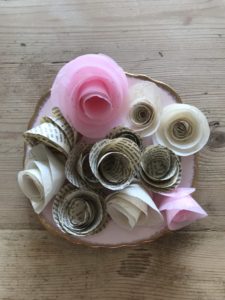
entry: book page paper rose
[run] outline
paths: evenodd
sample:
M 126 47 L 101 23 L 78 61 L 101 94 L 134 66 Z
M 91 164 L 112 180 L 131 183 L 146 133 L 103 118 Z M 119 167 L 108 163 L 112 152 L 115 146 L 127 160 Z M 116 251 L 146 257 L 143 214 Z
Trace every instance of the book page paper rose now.
M 83 189 L 81 190 L 73 188 L 66 184 L 59 192 L 56 197 L 53 206 L 53 217 L 57 225 L 62 231 L 75 236 L 81 236 L 93 234 L 97 232 L 100 228 L 104 226 L 106 221 L 107 221 L 104 207 L 105 205 L 100 196 L 94 192 Z
M 96 143 L 92 148 L 90 152 L 89 159 L 90 165 L 92 172 L 102 185 L 106 188 L 112 190 L 120 190 L 129 185 L 134 179 L 138 172 L 141 152 L 137 144 L 131 140 L 126 138 L 116 138 L 111 140 L 109 139 L 105 139 L 101 141 Z

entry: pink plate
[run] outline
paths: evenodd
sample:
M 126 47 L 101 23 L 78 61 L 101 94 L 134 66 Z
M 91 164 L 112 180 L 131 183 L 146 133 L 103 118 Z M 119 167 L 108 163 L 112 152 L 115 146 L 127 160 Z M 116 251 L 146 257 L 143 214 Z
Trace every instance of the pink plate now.
M 98 233 L 91 236 L 83 237 L 75 237 L 61 232 L 60 230 L 54 222 L 52 215 L 52 209 L 53 199 L 39 216 L 41 223 L 51 232 L 59 235 L 73 243 L 78 244 L 83 244 L 95 247 L 109 247 L 114 248 L 126 246 L 136 245 L 140 243 L 152 241 L 167 232 L 168 232 L 167 226 L 160 226 L 162 227 L 152 229 L 148 227 L 138 227 L 131 231 L 128 231 L 119 227 L 111 220 L 109 221 L 104 229 Z M 181 102 L 179 95 L 169 86 L 161 82 L 152 79 L 144 75 L 138 75 L 127 73 L 128 80 L 130 86 L 138 81 L 145 80 L 151 81 L 155 83 L 160 87 L 162 102 L 164 106 L 177 102 Z M 42 116 L 50 114 L 53 104 L 50 100 L 49 93 L 41 98 L 29 123 L 28 127 L 29 129 L 38 125 Z M 195 162 L 194 155 L 182 158 L 182 166 L 183 170 L 182 177 L 182 181 L 179 187 L 191 187 L 194 176 L 194 164 Z M 146 139 L 144 144 L 150 144 L 152 140 Z M 25 153 L 25 157 L 26 159 L 26 154 L 29 149 Z

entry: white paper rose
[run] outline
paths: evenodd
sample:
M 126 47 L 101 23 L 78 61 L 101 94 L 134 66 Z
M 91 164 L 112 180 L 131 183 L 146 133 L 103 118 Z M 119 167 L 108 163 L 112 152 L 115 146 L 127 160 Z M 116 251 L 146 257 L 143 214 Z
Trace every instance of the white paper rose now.
M 140 185 L 136 184 L 131 184 L 131 185 L 120 191 L 109 195 L 106 199 L 107 211 L 115 223 L 124 228 L 130 230 L 137 226 L 148 226 L 153 227 L 158 226 L 164 222 L 163 217 L 156 206 L 151 197 Z
M 143 137 L 151 135 L 156 131 L 159 126 L 161 109 L 161 105 L 160 90 L 154 82 L 142 82 L 134 84 L 131 88 L 129 92 L 129 125 L 133 130 Z
M 64 164 L 56 158 L 52 152 L 42 144 L 39 144 L 31 149 L 28 159 L 26 163 L 25 170 L 18 172 L 18 182 L 20 187 L 23 192 L 30 200 L 34 210 L 38 214 L 42 212 L 51 199 L 56 195 L 63 184 L 65 180 L 64 168 Z
M 195 153 L 202 149 L 207 142 L 210 134 L 209 126 L 206 118 L 204 114 L 197 108 L 193 106 L 186 104 L 172 104 L 164 107 L 161 117 L 160 126 L 155 134 L 154 141 L 169 148 L 176 154 L 180 156 L 187 156 Z

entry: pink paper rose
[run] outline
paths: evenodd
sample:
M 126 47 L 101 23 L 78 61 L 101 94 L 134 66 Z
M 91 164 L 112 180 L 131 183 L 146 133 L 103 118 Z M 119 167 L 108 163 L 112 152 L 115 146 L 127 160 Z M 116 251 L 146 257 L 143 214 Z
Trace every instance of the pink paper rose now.
M 207 216 L 207 214 L 199 205 L 190 195 L 196 190 L 193 188 L 177 188 L 174 192 L 156 194 L 154 199 L 160 211 L 163 215 L 167 224 L 168 228 L 171 230 L 176 230 L 186 226 L 199 219 L 203 218 Z
M 127 109 L 127 102 L 128 84 L 126 76 L 123 70 L 118 66 L 116 62 L 109 57 L 101 54 L 88 54 L 76 58 L 63 66 L 56 77 L 51 90 L 51 98 L 55 106 L 59 107 L 65 117 L 77 131 L 87 137 L 96 138 L 101 138 L 105 136 L 111 128 L 120 124 L 121 120 Z

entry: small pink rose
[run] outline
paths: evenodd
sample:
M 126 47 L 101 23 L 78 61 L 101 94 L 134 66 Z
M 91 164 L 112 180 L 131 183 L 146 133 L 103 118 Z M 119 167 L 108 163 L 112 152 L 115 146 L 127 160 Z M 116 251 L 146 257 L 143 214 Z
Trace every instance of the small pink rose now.
M 65 117 L 75 129 L 85 136 L 92 138 L 102 138 L 108 133 L 111 128 L 120 124 L 123 116 L 127 109 L 127 102 L 128 84 L 126 76 L 123 70 L 118 66 L 116 62 L 109 57 L 101 54 L 88 54 L 76 58 L 63 66 L 56 77 L 51 90 L 51 98 L 55 106 L 59 107 Z
M 167 224 L 168 228 L 171 230 L 176 230 L 186 226 L 199 219 L 203 218 L 207 216 L 207 214 L 195 200 L 189 195 L 196 190 L 193 188 L 177 188 L 176 190 L 168 193 L 155 194 L 154 200 L 155 200 L 158 207 L 160 211 L 163 215 Z

